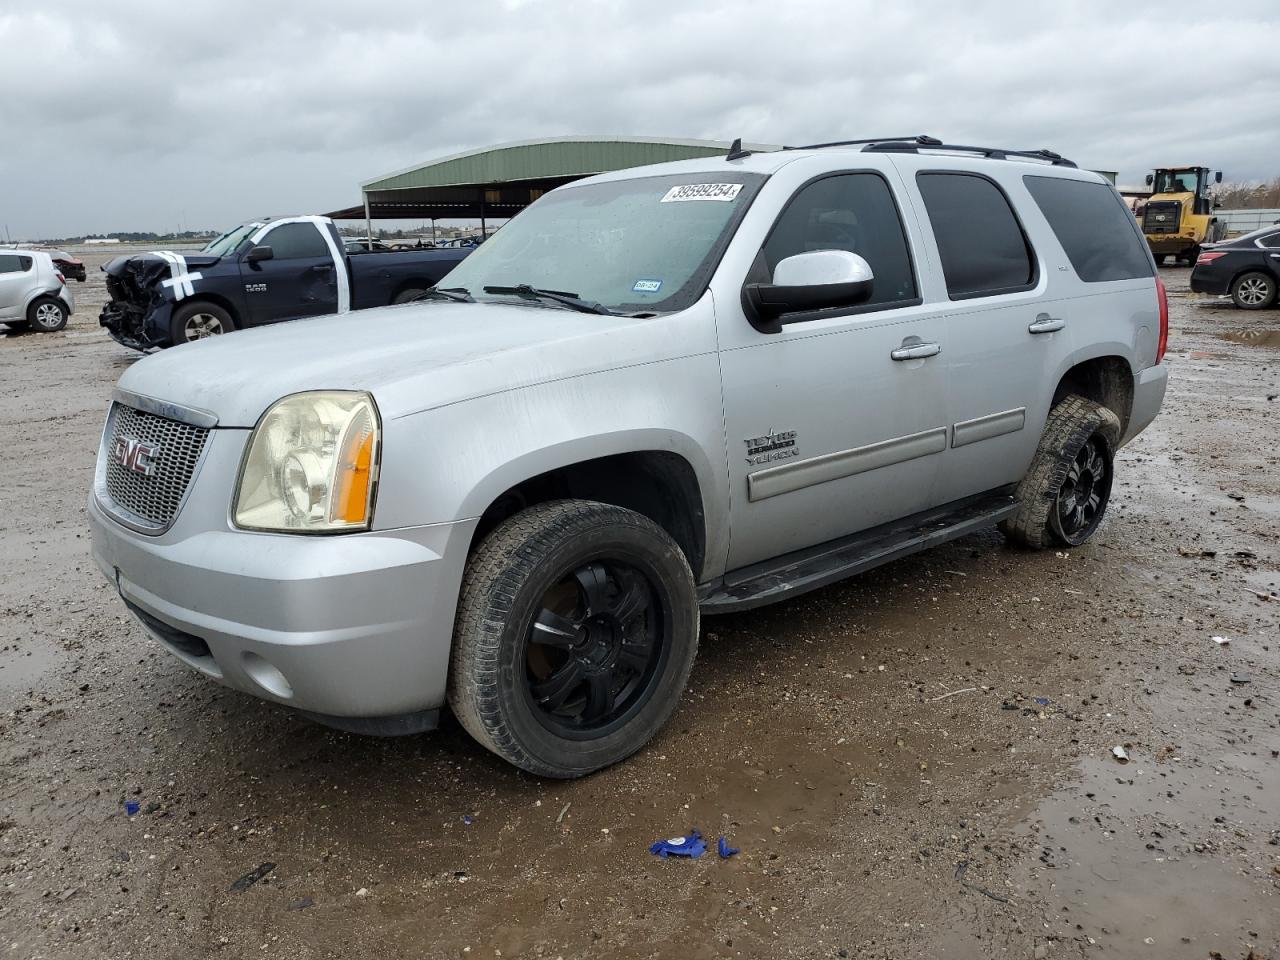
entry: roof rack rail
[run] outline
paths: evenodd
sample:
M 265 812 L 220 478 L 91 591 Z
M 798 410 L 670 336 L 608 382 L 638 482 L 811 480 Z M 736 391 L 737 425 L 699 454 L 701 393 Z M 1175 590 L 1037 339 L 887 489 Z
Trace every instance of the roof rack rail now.
M 832 147 L 872 144 L 884 142 L 907 142 L 925 146 L 941 144 L 941 140 L 925 135 L 918 136 L 884 137 L 829 142 L 797 146 L 784 146 L 782 150 L 799 150 L 820 149 Z
M 1044 161 L 1056 166 L 1076 168 L 1077 164 L 1052 150 L 1044 149 L 1030 151 L 965 145 L 944 144 L 939 141 L 921 142 L 887 140 L 872 142 L 863 147 L 863 151 L 918 153 L 923 149 L 930 150 L 977 154 L 990 159 L 1016 159 L 1023 158 Z

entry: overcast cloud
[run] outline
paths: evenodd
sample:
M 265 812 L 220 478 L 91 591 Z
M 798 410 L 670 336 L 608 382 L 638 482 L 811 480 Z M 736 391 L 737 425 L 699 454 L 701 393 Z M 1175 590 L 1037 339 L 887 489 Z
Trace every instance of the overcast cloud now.
M 15 239 L 118 230 L 224 227 L 253 215 L 321 211 L 358 202 L 358 182 L 421 160 L 504 141 L 572 134 L 621 134 L 791 143 L 924 132 L 954 141 L 1055 149 L 1087 167 L 1121 171 L 1121 182 L 1137 182 L 1156 164 L 1201 163 L 1222 169 L 1228 181 L 1280 176 L 1280 1 L 1242 0 L 1214 7 L 1200 2 L 865 2 L 861 0 L 685 2 L 496 2 L 381 4 L 303 0 L 136 5 L 62 0 L 56 4 L 5 2 L 0 27 L 0 217 Z

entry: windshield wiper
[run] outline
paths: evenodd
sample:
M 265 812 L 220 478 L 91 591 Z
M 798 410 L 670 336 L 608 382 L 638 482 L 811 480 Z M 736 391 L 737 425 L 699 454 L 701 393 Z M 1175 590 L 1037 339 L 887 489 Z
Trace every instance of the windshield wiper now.
M 460 302 L 476 302 L 467 289 L 462 287 L 452 288 L 441 288 L 432 286 L 428 288 L 412 299 L 416 301 L 438 299 Z
M 614 315 L 612 311 L 597 302 L 591 302 L 581 299 L 574 293 L 534 288 L 526 283 L 513 286 L 484 286 L 484 292 L 491 294 L 516 296 L 528 300 L 543 300 L 558 303 L 580 312 L 608 315 Z

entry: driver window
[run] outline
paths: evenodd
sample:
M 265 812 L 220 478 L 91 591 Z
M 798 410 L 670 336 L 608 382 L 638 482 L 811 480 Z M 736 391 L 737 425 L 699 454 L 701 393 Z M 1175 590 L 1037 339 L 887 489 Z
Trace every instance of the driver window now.
M 272 246 L 274 260 L 329 258 L 331 255 L 323 236 L 314 224 L 308 222 L 285 224 L 275 227 L 260 241 L 260 245 Z
M 883 307 L 917 299 L 915 279 L 906 238 L 894 199 L 886 182 L 874 173 L 827 176 L 802 187 L 791 200 L 775 224 L 762 250 L 770 277 L 780 260 L 803 252 L 836 249 L 849 251 L 863 257 L 871 267 L 874 277 L 872 294 L 867 304 Z

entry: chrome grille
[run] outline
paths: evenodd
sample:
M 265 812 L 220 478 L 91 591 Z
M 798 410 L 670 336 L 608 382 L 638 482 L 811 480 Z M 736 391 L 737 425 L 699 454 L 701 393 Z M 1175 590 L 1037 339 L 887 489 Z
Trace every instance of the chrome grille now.
M 177 514 L 201 457 L 209 434 L 208 429 L 159 416 L 116 402 L 111 412 L 111 421 L 102 455 L 105 462 L 102 484 L 111 503 L 157 531 L 167 528 Z M 113 454 L 118 440 L 123 438 L 156 448 L 156 453 L 150 459 L 154 466 L 150 475 L 129 469 Z

